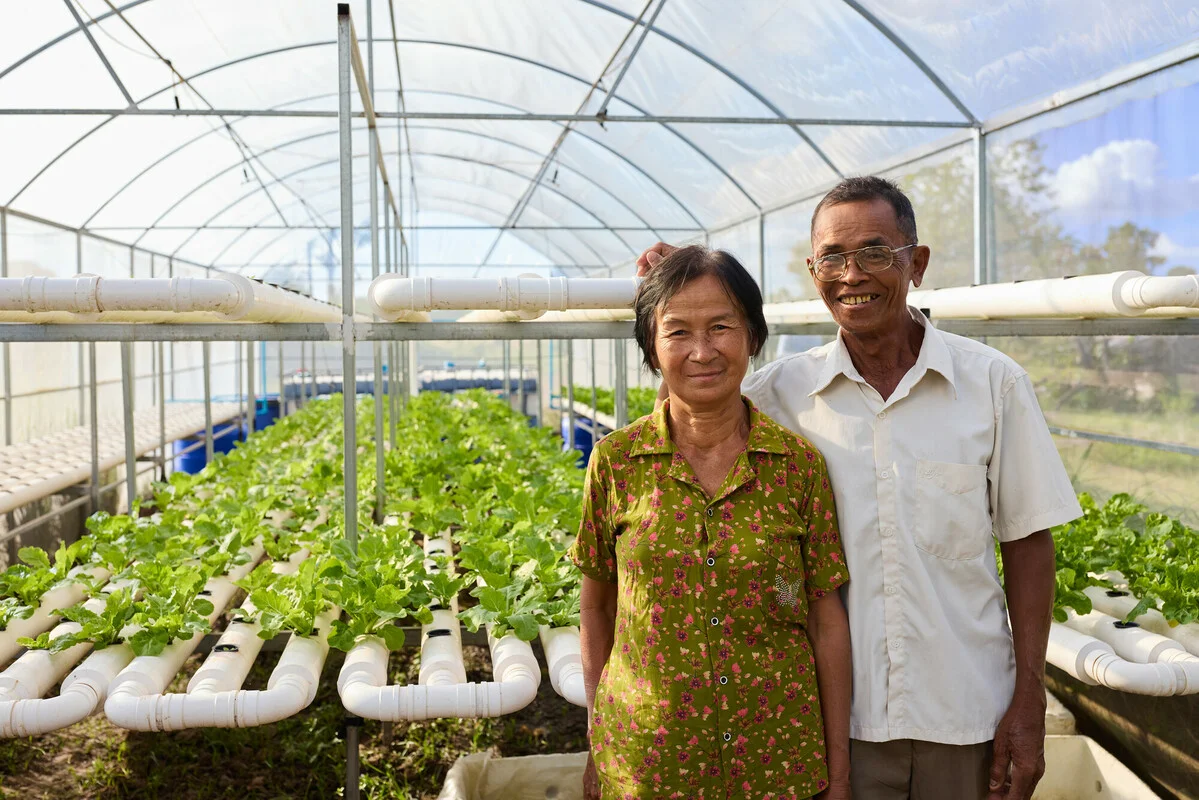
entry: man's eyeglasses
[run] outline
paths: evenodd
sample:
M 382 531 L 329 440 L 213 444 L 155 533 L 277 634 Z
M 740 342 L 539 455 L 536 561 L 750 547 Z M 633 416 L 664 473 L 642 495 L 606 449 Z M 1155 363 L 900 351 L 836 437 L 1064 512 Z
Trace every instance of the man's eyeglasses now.
M 882 245 L 866 247 L 842 253 L 831 254 L 815 259 L 810 266 L 810 270 L 817 280 L 831 282 L 839 280 L 846 274 L 848 266 L 848 257 L 852 256 L 860 269 L 868 273 L 876 273 L 886 270 L 894 264 L 895 253 L 917 246 L 916 243 L 893 249 Z

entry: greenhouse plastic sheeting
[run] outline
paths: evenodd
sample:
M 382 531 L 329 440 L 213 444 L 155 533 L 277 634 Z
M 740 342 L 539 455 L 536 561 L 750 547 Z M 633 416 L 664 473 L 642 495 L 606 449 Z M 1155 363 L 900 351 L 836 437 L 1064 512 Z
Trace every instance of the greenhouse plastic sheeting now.
M 508 0 L 372 1 L 368 40 L 367 0 L 349 3 L 364 56 L 373 57 L 375 106 L 386 113 L 403 108 L 430 113 L 595 113 L 606 101 L 608 115 L 718 117 L 725 123 L 497 121 L 460 119 L 381 121 L 378 134 L 407 225 L 434 226 L 407 241 L 411 258 L 467 225 L 492 231 L 475 268 L 530 263 L 585 272 L 620 267 L 666 231 L 713 232 L 817 195 L 839 176 L 877 170 L 903 177 L 905 163 L 972 139 L 972 131 L 926 124 L 982 125 L 1109 74 L 1192 46 L 1199 35 L 1199 10 L 1191 0 L 1070 0 L 969 4 L 932 0 L 766 0 L 750 4 L 687 0 Z M 0 206 L 202 265 L 292 277 L 332 240 L 340 203 L 336 119 L 61 114 L 88 109 L 193 109 L 337 111 L 337 54 L 334 4 L 312 1 L 70 0 L 0 8 L 0 111 L 55 112 L 0 115 Z M 354 121 L 354 224 L 367 224 L 370 173 L 364 121 Z M 782 118 L 812 120 L 812 124 L 737 124 Z M 551 162 L 545 160 L 569 127 Z
M 437 800 L 582 800 L 582 777 L 588 753 L 541 755 L 507 758 L 497 757 L 492 751 L 460 757 L 449 771 Z

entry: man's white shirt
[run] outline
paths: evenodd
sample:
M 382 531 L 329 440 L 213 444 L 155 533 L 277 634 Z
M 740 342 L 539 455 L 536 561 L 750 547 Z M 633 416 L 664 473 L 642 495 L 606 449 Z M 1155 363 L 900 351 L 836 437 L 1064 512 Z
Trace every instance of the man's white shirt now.
M 1081 516 L 1081 509 L 1048 430 L 1027 373 L 1006 355 L 975 341 L 936 330 L 917 309 L 911 313 L 926 329 L 918 359 L 886 402 L 857 372 L 842 340 L 773 362 L 745 378 L 742 391 L 767 415 L 811 441 L 823 454 L 831 477 L 850 579 L 844 594 L 850 621 L 854 683 L 850 736 L 870 742 L 909 738 L 949 744 L 971 744 L 990 740 L 1011 699 L 1016 675 L 1013 649 L 993 541 L 1013 541 Z

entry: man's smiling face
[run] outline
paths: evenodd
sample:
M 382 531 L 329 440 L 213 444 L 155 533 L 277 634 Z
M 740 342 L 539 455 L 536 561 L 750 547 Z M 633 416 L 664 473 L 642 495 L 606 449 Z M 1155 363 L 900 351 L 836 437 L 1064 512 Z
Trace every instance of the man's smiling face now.
M 849 334 L 877 335 L 907 324 L 907 298 L 909 282 L 919 287 L 927 266 L 930 252 L 927 247 L 918 246 L 896 252 L 891 267 L 878 272 L 865 272 L 853 255 L 849 257 L 844 276 L 832 281 L 814 280 L 817 289 L 837 324 Z M 894 209 L 885 199 L 876 199 L 843 203 L 822 208 L 813 224 L 813 258 L 808 260 L 810 266 L 820 257 L 880 245 L 893 249 L 912 244 L 900 230 Z

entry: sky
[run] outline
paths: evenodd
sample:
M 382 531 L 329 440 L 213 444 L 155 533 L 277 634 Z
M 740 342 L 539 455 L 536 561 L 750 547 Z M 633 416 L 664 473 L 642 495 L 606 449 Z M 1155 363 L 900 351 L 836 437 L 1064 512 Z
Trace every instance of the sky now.
M 1108 227 L 1130 221 L 1161 233 L 1154 252 L 1166 258 L 1162 271 L 1179 264 L 1199 268 L 1199 145 L 1199 82 L 1150 97 L 1129 100 L 1097 116 L 1064 127 L 1047 129 L 1033 137 L 1044 146 L 1044 162 L 1051 175 L 1050 183 L 1058 209 L 1056 216 L 1067 232 L 1084 242 L 1101 243 L 1106 237 Z

